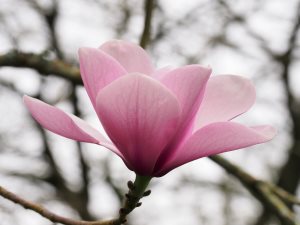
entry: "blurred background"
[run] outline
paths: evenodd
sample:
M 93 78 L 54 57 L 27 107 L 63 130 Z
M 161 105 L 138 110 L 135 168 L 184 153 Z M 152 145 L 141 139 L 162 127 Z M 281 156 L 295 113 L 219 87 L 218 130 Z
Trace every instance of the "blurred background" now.
M 119 158 L 103 148 L 90 144 L 77 143 L 41 129 L 30 116 L 22 101 L 22 95 L 27 94 L 41 99 L 64 110 L 78 115 L 96 127 L 100 125 L 85 91 L 81 85 L 66 77 L 45 72 L 41 69 L 18 65 L 14 58 L 16 54 L 31 53 L 39 59 L 52 60 L 58 59 L 78 67 L 77 49 L 82 46 L 97 47 L 108 40 L 117 38 L 139 43 L 144 29 L 145 3 L 141 0 L 0 0 L 0 184 L 23 197 L 42 204 L 52 211 L 68 217 L 89 220 L 115 217 L 126 189 L 126 182 L 134 177 Z M 236 0 L 159 0 L 154 3 L 151 31 L 147 48 L 157 67 L 170 65 L 177 66 L 194 63 L 212 66 L 214 74 L 238 74 L 252 79 L 257 89 L 257 100 L 255 106 L 237 120 L 247 125 L 270 124 L 277 128 L 279 134 L 269 143 L 222 155 L 258 178 L 270 181 L 299 197 L 300 163 L 300 63 L 299 58 L 300 0 L 254 0 L 250 1 Z M 130 215 L 128 225 L 168 224 L 211 225 L 280 225 L 279 221 L 252 196 L 244 187 L 210 159 L 204 158 L 178 168 L 160 179 L 153 179 L 151 196 L 143 201 L 143 206 Z M 49 225 L 53 223 L 0 197 L 0 225 Z M 300 217 L 300 210 L 294 207 L 295 212 Z

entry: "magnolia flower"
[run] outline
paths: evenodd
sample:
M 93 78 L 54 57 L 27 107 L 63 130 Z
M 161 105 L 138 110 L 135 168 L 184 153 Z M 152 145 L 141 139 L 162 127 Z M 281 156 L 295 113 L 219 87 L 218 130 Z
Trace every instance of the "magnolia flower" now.
M 142 176 L 159 177 L 184 164 L 203 157 L 246 147 L 272 140 L 276 130 L 270 126 L 263 126 L 247 127 L 231 120 L 249 109 L 255 101 L 255 90 L 251 82 L 247 79 L 239 76 L 229 75 L 214 76 L 210 77 L 212 69 L 198 65 L 190 65 L 174 69 L 166 68 L 155 70 L 147 53 L 140 47 L 132 43 L 118 40 L 113 40 L 104 44 L 99 48 L 81 48 L 79 52 L 80 70 L 84 85 L 94 108 L 110 140 L 106 138 L 94 128 L 79 118 L 31 97 L 25 96 L 24 101 L 35 120 L 45 128 L 57 134 L 77 141 L 97 144 L 105 147 L 119 156 L 129 169 Z

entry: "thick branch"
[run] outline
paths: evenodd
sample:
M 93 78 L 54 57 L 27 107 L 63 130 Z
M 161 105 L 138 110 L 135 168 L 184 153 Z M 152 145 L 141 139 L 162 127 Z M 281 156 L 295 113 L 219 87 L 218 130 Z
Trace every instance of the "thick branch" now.
M 299 0 L 295 9 L 295 16 L 294 20 L 291 25 L 291 29 L 287 43 L 287 49 L 280 54 L 268 47 L 266 40 L 261 37 L 257 34 L 250 32 L 251 35 L 260 42 L 261 47 L 270 57 L 276 63 L 283 69 L 280 74 L 283 84 L 285 94 L 287 101 L 287 109 L 290 115 L 292 123 L 292 131 L 291 135 L 293 139 L 292 144 L 288 151 L 288 157 L 286 161 L 283 166 L 279 169 L 277 181 L 277 186 L 282 188 L 289 193 L 294 194 L 297 190 L 298 185 L 299 187 L 300 175 L 300 159 L 299 155 L 300 149 L 300 126 L 299 99 L 296 98 L 292 92 L 290 84 L 291 66 L 295 62 L 294 56 L 295 52 L 298 48 L 297 43 L 299 39 L 300 19 L 300 2 Z M 253 224 L 258 225 L 266 225 L 270 223 L 272 216 L 268 209 L 264 209 L 260 216 L 258 218 Z M 286 203 L 292 210 L 292 205 L 296 203 L 291 198 L 290 201 L 286 199 Z
M 61 60 L 54 59 L 54 60 L 49 59 L 42 54 L 23 53 L 16 51 L 12 51 L 7 53 L 0 56 L 0 67 L 8 66 L 9 67 L 31 68 L 37 71 L 43 75 L 53 75 L 64 78 L 70 81 L 75 84 L 82 84 L 82 81 L 80 77 L 80 73 L 78 67 L 72 65 L 65 62 Z
M 292 131 L 294 142 L 289 151 L 289 156 L 285 164 L 282 168 L 279 174 L 278 185 L 282 187 L 286 190 L 292 193 L 295 193 L 299 184 L 300 178 L 300 159 L 299 154 L 300 144 L 300 122 L 299 101 L 294 96 L 291 89 L 290 84 L 290 67 L 294 61 L 293 56 L 295 50 L 297 46 L 297 42 L 299 34 L 300 24 L 300 1 L 299 1 L 294 25 L 291 32 L 288 44 L 288 48 L 283 54 L 276 57 L 277 62 L 282 66 L 282 71 L 281 76 L 283 81 L 285 93 L 287 97 L 287 107 L 289 111 L 293 124 L 293 129 Z
M 219 156 L 211 156 L 210 158 L 215 162 L 221 166 L 229 173 L 238 179 L 257 199 L 266 207 L 273 211 L 278 217 L 284 225 L 299 225 L 300 223 L 296 221 L 295 215 L 294 214 L 283 201 L 282 196 L 278 195 L 277 191 L 274 191 L 274 188 L 281 190 L 273 185 L 263 181 L 255 178 L 237 166 L 231 163 L 227 160 Z

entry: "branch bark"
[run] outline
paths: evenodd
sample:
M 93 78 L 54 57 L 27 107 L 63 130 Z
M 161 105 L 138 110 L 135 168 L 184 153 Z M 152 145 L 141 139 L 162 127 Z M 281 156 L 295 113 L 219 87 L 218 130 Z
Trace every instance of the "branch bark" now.
M 131 213 L 136 207 L 140 207 L 141 205 L 140 199 L 147 196 L 151 194 L 150 190 L 145 191 L 152 177 L 145 177 L 137 175 L 134 183 L 130 181 L 128 183 L 129 192 L 125 196 L 125 200 L 121 209 L 120 209 L 118 218 L 116 219 L 101 221 L 83 221 L 75 220 L 61 216 L 52 212 L 40 205 L 27 200 L 11 192 L 4 188 L 5 187 L 0 186 L 0 196 L 9 200 L 24 207 L 25 209 L 29 209 L 37 213 L 55 223 L 60 223 L 66 225 L 120 225 L 126 222 L 127 215 Z
M 155 1 L 156 0 L 145 0 L 145 4 L 144 9 L 145 13 L 144 28 L 141 37 L 140 41 L 140 45 L 142 48 L 146 48 L 148 45 L 150 41 L 151 37 L 151 27 L 152 17 Z
M 285 203 L 282 198 L 282 196 L 279 196 L 277 191 L 273 190 L 281 190 L 281 189 L 267 182 L 257 179 L 246 172 L 237 166 L 231 163 L 227 160 L 219 156 L 212 156 L 209 158 L 216 163 L 224 168 L 228 173 L 232 175 L 240 181 L 264 206 L 274 212 L 278 217 L 284 225 L 299 225 L 300 223 L 296 221 L 296 218 L 294 214 Z
M 42 206 L 38 204 L 31 202 L 20 197 L 4 188 L 4 187 L 0 186 L 0 195 L 5 198 L 13 202 L 22 206 L 26 209 L 29 209 L 34 211 L 44 217 L 55 223 L 61 223 L 67 225 L 117 225 L 116 220 L 98 221 L 79 221 L 60 216 L 48 210 Z
M 300 115 L 299 108 L 300 104 L 298 99 L 295 98 L 290 87 L 290 68 L 293 62 L 293 55 L 295 50 L 297 46 L 297 41 L 299 36 L 300 22 L 300 1 L 298 1 L 298 5 L 296 9 L 295 21 L 292 27 L 288 41 L 287 50 L 280 54 L 273 52 L 270 48 L 266 48 L 266 43 L 262 43 L 264 49 L 277 64 L 281 66 L 282 70 L 281 75 L 282 80 L 286 98 L 287 98 L 287 108 L 289 112 L 292 123 L 292 134 L 293 141 L 292 145 L 288 151 L 288 157 L 286 161 L 280 170 L 278 176 L 277 185 L 281 187 L 286 191 L 295 195 L 300 179 Z M 272 216 L 265 208 L 254 224 L 257 225 L 266 225 L 269 221 Z M 287 204 L 292 210 L 292 204 L 291 202 Z
M 82 85 L 82 81 L 80 77 L 80 73 L 78 67 L 70 64 L 58 59 L 51 59 L 44 54 L 25 53 L 17 51 L 12 51 L 7 53 L 0 56 L 0 67 L 9 67 L 26 68 L 30 68 L 35 70 L 41 74 L 46 76 L 51 75 L 63 78 L 68 80 L 74 84 Z

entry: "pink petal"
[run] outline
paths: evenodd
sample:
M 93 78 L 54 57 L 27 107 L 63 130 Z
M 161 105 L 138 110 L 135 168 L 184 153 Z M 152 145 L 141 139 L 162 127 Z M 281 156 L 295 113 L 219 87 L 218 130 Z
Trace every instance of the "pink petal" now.
M 154 166 L 159 155 L 163 149 L 168 143 L 176 131 L 180 114 L 180 106 L 175 96 L 166 88 L 157 81 L 145 75 L 135 73 L 128 76 L 123 76 L 106 87 L 97 95 L 97 110 L 101 121 L 108 135 L 121 152 L 132 167 L 131 169 L 141 175 L 151 175 Z
M 82 120 L 74 115 L 68 114 L 57 108 L 47 104 L 37 99 L 25 95 L 23 99 L 25 104 L 36 121 L 42 126 L 52 132 L 65 137 L 82 142 L 85 142 L 98 144 L 108 148 L 117 154 L 120 155 L 120 154 L 114 145 L 103 136 L 99 132 Z
M 202 128 L 192 135 L 180 149 L 176 153 L 171 160 L 168 161 L 160 170 L 157 174 L 159 176 L 163 175 L 173 169 L 184 164 L 197 159 L 211 155 L 217 154 L 242 148 L 266 142 L 272 139 L 276 133 L 275 129 L 270 126 L 265 126 L 247 127 L 243 125 L 233 122 L 218 122 L 206 126 Z
M 110 56 L 102 51 L 98 49 L 90 48 L 81 48 L 79 51 L 80 70 L 84 85 L 91 100 L 94 107 L 95 107 L 96 103 L 95 104 L 97 94 L 101 89 L 110 83 L 114 80 L 126 73 L 125 69 L 114 59 Z
M 107 42 L 101 46 L 100 45 L 100 49 L 108 54 L 118 61 L 129 73 L 133 72 L 137 72 L 145 74 L 150 75 L 154 70 L 152 63 L 147 53 L 144 49 L 137 45 L 132 43 L 120 40 L 113 40 L 108 42 Z
M 172 151 L 177 148 L 192 131 L 192 126 L 195 116 L 195 115 L 198 110 L 202 100 L 204 93 L 206 84 L 209 77 L 211 73 L 211 69 L 207 68 L 197 65 L 190 65 L 184 67 L 173 70 L 168 73 L 162 78 L 161 82 L 171 90 L 176 96 L 181 106 L 182 110 L 182 115 L 180 124 L 176 135 L 173 140 L 160 158 L 158 164 L 163 164 L 165 160 L 169 157 Z
M 152 76 L 153 78 L 158 80 L 162 80 L 165 76 L 167 74 L 172 70 L 174 69 L 170 66 L 166 66 L 168 67 L 164 67 L 156 70 L 151 74 L 151 78 Z
M 197 111 L 202 100 L 205 89 L 205 87 L 211 73 L 211 69 L 207 68 L 197 65 L 189 65 L 171 71 L 164 76 L 161 81 L 164 85 L 168 87 L 176 96 L 181 106 L 182 110 L 182 119 L 183 123 L 187 123 L 191 121 Z
M 256 96 L 255 93 L 255 89 L 252 83 L 249 79 L 244 78 L 240 76 L 228 75 L 222 75 L 220 76 L 211 77 L 208 82 L 204 98 L 199 110 L 197 117 L 195 129 L 198 129 L 208 124 L 215 122 L 226 121 L 230 120 L 239 115 L 245 112 L 254 104 Z

